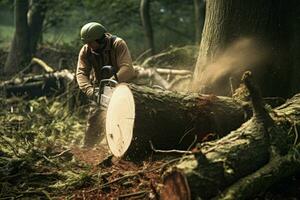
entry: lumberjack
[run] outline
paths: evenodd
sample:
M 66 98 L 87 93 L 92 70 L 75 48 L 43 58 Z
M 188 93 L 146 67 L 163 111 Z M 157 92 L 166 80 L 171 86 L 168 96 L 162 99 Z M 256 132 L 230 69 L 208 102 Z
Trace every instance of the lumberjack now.
M 112 66 L 117 75 L 119 82 L 127 82 L 136 76 L 132 64 L 131 56 L 128 48 L 124 40 L 107 32 L 106 28 L 102 25 L 96 22 L 91 22 L 82 26 L 80 34 L 81 39 L 84 44 L 79 53 L 76 75 L 76 78 L 80 89 L 91 99 L 95 93 L 93 84 L 98 84 L 103 78 L 103 74 L 101 74 L 101 68 L 108 65 Z M 99 138 L 100 131 L 101 129 L 99 121 L 100 113 L 99 107 L 96 103 L 91 101 L 84 141 L 84 147 L 90 147 L 94 146 Z

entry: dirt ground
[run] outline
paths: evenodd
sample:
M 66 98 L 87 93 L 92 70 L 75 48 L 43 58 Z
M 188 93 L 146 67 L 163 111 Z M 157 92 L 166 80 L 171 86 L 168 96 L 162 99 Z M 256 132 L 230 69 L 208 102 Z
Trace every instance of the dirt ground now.
M 71 151 L 76 159 L 91 165 L 93 173 L 98 174 L 102 184 L 78 190 L 73 193 L 72 199 L 100 200 L 111 199 L 159 199 L 157 186 L 159 185 L 161 178 L 161 173 L 166 165 L 166 161 L 152 161 L 152 160 L 136 163 L 112 157 L 108 152 L 107 146 L 102 144 L 97 146 L 92 149 L 83 149 L 79 147 L 72 147 Z

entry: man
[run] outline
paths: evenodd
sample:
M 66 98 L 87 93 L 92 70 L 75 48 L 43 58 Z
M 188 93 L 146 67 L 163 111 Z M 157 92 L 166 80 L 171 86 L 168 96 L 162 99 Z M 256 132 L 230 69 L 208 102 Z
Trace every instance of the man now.
M 81 39 L 85 45 L 81 48 L 79 55 L 76 74 L 76 78 L 80 89 L 81 89 L 91 100 L 94 94 L 94 84 L 99 83 L 103 76 L 101 73 L 101 68 L 107 65 L 112 66 L 113 70 L 116 72 L 119 82 L 127 82 L 136 76 L 132 65 L 132 61 L 130 53 L 125 41 L 118 37 L 114 36 L 107 32 L 106 28 L 98 22 L 91 22 L 82 26 L 80 34 Z M 101 128 L 100 124 L 101 118 L 99 106 L 94 103 L 91 103 L 90 109 L 84 141 L 84 147 L 91 147 L 96 144 L 99 138 L 99 133 L 101 132 Z

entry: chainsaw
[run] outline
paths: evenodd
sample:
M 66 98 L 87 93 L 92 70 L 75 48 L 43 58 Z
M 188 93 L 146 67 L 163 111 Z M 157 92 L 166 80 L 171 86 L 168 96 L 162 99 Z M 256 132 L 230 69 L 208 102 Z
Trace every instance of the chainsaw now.
M 113 68 L 112 66 L 106 65 L 101 68 L 101 80 L 98 85 L 98 87 L 95 87 L 94 90 L 94 99 L 98 105 L 100 105 L 102 110 L 103 109 L 106 110 L 106 108 L 107 108 L 114 89 L 118 83 L 118 78 L 116 72 Z M 114 77 L 114 79 L 110 78 L 113 77 Z

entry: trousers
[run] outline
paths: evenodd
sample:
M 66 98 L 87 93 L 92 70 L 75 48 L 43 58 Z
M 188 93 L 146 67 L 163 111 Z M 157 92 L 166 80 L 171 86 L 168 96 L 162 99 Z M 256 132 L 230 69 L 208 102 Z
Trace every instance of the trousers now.
M 105 117 L 106 111 L 100 108 L 100 104 L 99 106 L 96 102 L 90 102 L 90 104 L 88 116 L 84 138 L 84 146 L 87 147 L 92 147 L 99 143 L 104 137 L 105 135 L 105 128 L 104 130 L 105 124 Z

